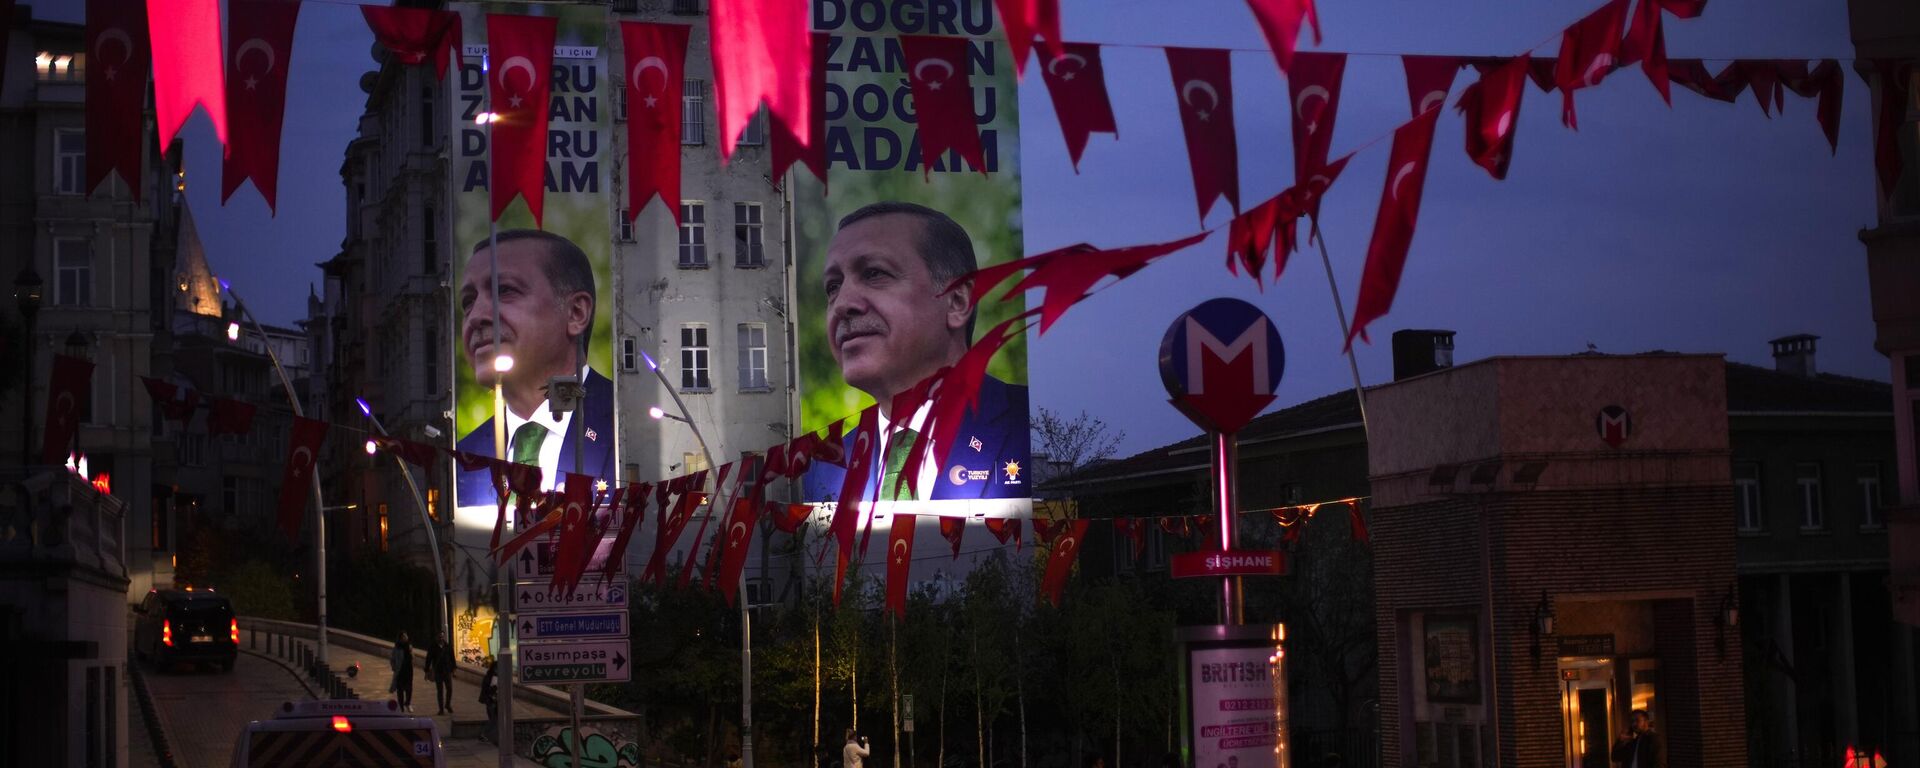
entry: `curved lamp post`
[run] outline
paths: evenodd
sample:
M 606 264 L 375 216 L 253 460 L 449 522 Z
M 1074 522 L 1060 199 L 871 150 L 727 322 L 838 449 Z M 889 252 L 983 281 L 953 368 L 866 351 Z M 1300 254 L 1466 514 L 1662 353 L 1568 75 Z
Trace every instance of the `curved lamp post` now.
M 449 617 L 450 585 L 444 574 L 443 555 L 438 545 L 437 536 L 433 521 L 427 510 L 423 497 L 407 463 L 396 453 L 392 457 L 405 480 L 425 529 L 433 556 L 434 575 L 441 594 L 438 604 L 438 626 L 450 640 L 455 636 Z M 355 402 L 363 413 L 372 423 L 379 434 L 384 437 L 390 436 L 383 424 L 372 412 L 368 403 L 362 398 L 356 398 Z

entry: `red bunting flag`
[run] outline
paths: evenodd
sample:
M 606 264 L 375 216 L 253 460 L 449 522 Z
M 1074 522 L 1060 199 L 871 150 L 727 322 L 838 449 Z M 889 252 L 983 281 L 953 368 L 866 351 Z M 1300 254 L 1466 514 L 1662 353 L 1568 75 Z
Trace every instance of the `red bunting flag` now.
M 663 500 L 658 505 L 661 519 L 656 530 L 656 546 L 647 567 L 640 580 L 664 584 L 666 576 L 664 572 L 667 557 L 691 519 L 693 511 L 701 497 L 707 471 L 702 470 L 689 477 L 695 478 L 679 484 L 692 487 L 678 492 L 678 497 L 670 505 Z
M 391 452 L 399 456 L 406 462 L 425 468 L 431 468 L 437 452 L 433 446 L 397 438 L 377 435 L 371 438 L 379 450 Z
M 1303 19 L 1312 27 L 1314 44 L 1318 45 L 1322 40 L 1314 0 L 1248 0 L 1248 4 L 1266 39 L 1280 69 L 1291 74 L 1294 61 L 1298 36 Z
M 1368 526 L 1361 512 L 1357 501 L 1349 501 L 1347 504 L 1349 512 L 1350 531 L 1353 539 L 1363 544 L 1370 542 L 1370 536 Z
M 896 616 L 903 618 L 907 600 L 913 544 L 917 525 L 917 516 L 912 514 L 894 514 L 888 540 L 886 608 Z
M 187 387 L 179 387 L 168 381 L 142 376 L 141 379 L 152 400 L 160 409 L 165 420 L 177 421 L 184 427 L 191 419 L 199 400 L 198 390 Z
M 1277 196 L 1242 212 L 1232 219 L 1229 225 L 1227 267 L 1230 273 L 1237 275 L 1243 265 L 1248 275 L 1263 289 L 1262 274 L 1280 222 L 1281 198 Z M 1275 280 L 1284 268 L 1287 249 L 1283 247 L 1278 257 Z
M 506 508 L 511 498 L 516 501 L 516 516 L 524 520 L 529 516 L 525 513 L 531 509 L 541 492 L 542 471 L 538 466 L 518 464 L 502 460 L 488 458 L 487 463 L 496 497 L 496 521 L 490 540 L 489 549 L 497 548 L 506 525 Z
M 1050 520 L 1036 517 L 1032 521 L 1032 527 L 1037 543 L 1044 546 L 1051 544 L 1054 538 L 1061 530 L 1060 524 Z
M 1902 154 L 1901 139 L 1909 106 L 1909 91 L 1906 85 L 1912 65 L 1905 61 L 1880 59 L 1871 61 L 1880 86 L 1874 115 L 1875 133 L 1875 163 L 1878 175 L 1881 200 L 1890 200 L 1897 189 L 1904 165 Z
M 690 583 L 701 544 L 707 529 L 721 509 L 728 507 L 728 499 L 738 496 L 740 488 L 748 474 L 744 465 L 736 480 L 735 487 L 731 495 L 725 492 L 727 476 L 734 463 L 722 465 L 717 476 L 712 496 L 706 499 L 707 513 L 701 517 L 701 522 L 691 541 L 687 556 L 683 561 L 677 582 L 677 586 L 682 589 L 687 588 Z M 709 558 L 715 543 L 710 542 L 709 547 Z
M 523 197 L 536 226 L 542 222 L 550 115 L 549 108 L 551 71 L 558 18 L 491 13 L 487 15 L 488 59 L 487 63 L 489 110 L 494 115 L 489 150 L 491 167 L 491 217 L 497 221 L 515 197 Z
M 785 450 L 787 461 L 782 475 L 787 479 L 793 479 L 804 475 L 810 468 L 821 450 L 821 441 L 818 433 L 808 433 L 799 436 L 790 441 Z
M 645 483 L 632 483 L 627 487 L 623 504 L 611 505 L 619 513 L 619 525 L 614 543 L 610 547 L 608 558 L 603 565 L 602 580 L 612 577 L 619 565 L 624 559 L 627 548 L 644 515 L 647 504 L 647 499 L 652 489 L 652 485 Z
M 1057 607 L 1074 562 L 1079 554 L 1089 521 L 1082 519 L 1060 523 L 1061 532 L 1052 544 L 1041 586 L 1042 591 L 1051 604 Z
M 732 513 L 725 529 L 719 577 L 719 588 L 728 606 L 733 606 L 751 545 L 751 535 L 757 524 L 760 504 L 750 498 L 736 498 Z
M 1783 79 L 1784 86 L 1798 95 L 1807 98 L 1817 98 L 1816 117 L 1830 146 L 1830 153 L 1837 154 L 1837 144 L 1842 97 L 1844 90 L 1844 75 L 1838 62 L 1833 59 L 1823 60 L 1809 72 L 1805 71 L 1805 64 L 1797 62 Z
M 1451 85 L 1462 62 L 1457 57 L 1407 55 L 1402 57 L 1412 115 L 1416 116 L 1425 111 L 1443 107 L 1450 91 Z
M 1041 48 L 1043 61 L 1049 57 L 1049 48 L 1056 51 L 1062 47 L 1059 0 L 995 0 L 1017 75 L 1023 76 L 1029 49 L 1036 47 Z
M 290 539 L 299 534 L 306 505 L 305 499 L 313 481 L 316 458 L 329 428 L 328 422 L 295 416 L 291 427 L 288 458 L 284 467 L 278 502 L 278 522 L 281 529 Z
M 1717 76 L 1709 72 L 1700 59 L 1675 59 L 1668 62 L 1668 73 L 1670 81 L 1708 98 L 1729 103 L 1737 99 L 1738 91 L 1730 88 L 1731 82 L 1738 80 L 1736 64 L 1730 64 Z M 1744 88 L 1744 83 L 1739 87 Z
M 1469 158 L 1496 179 L 1505 180 L 1510 163 L 1529 61 L 1525 54 L 1505 64 L 1483 72 L 1480 79 L 1466 88 L 1455 107 L 1465 118 L 1465 147 Z
M 915 480 L 928 457 L 944 457 L 949 455 L 958 438 L 967 413 L 974 410 L 979 398 L 979 390 L 989 363 L 999 350 L 1014 339 L 1023 337 L 1035 310 L 1031 310 L 1001 322 L 986 332 L 952 365 L 935 374 L 939 380 L 932 392 L 932 404 L 927 422 L 923 427 L 929 438 L 909 454 L 900 474 L 909 487 L 917 486 Z M 917 412 L 917 411 L 893 411 L 897 413 Z
M 1304 183 L 1326 165 L 1338 109 L 1346 55 L 1342 53 L 1311 53 L 1301 52 L 1294 57 L 1292 68 L 1286 72 L 1292 111 L 1292 135 L 1296 184 Z
M 1346 346 L 1350 349 L 1353 338 L 1369 339 L 1365 327 L 1389 311 L 1395 296 L 1416 225 L 1433 136 L 1440 112 L 1435 110 L 1423 113 L 1395 131 L 1382 193 Z
M 1105 83 L 1100 46 L 1096 44 L 1071 43 L 1062 45 L 1060 52 L 1046 61 L 1042 74 L 1076 172 L 1091 133 L 1102 132 L 1117 135 L 1117 125 Z
M 1182 538 L 1190 538 L 1193 532 L 1190 518 L 1184 516 L 1160 517 L 1158 523 L 1161 529 L 1165 534 Z
M 1144 521 L 1128 518 L 1115 518 L 1113 522 L 1116 539 L 1124 538 L 1130 543 L 1133 559 L 1137 561 L 1144 551 L 1146 544 L 1145 528 Z
M 1289 253 L 1294 249 L 1294 221 L 1303 215 L 1309 217 L 1312 223 L 1310 238 L 1317 240 L 1319 236 L 1318 217 L 1321 201 L 1327 191 L 1342 172 L 1354 153 L 1350 152 L 1320 168 L 1303 184 L 1299 184 L 1281 193 L 1280 224 L 1281 242 Z M 1281 260 L 1276 260 L 1275 280 L 1285 265 L 1284 255 Z
M 1565 30 L 1553 80 L 1563 95 L 1563 124 L 1577 130 L 1577 119 L 1574 106 L 1574 91 L 1597 85 L 1618 65 L 1616 60 L 1619 53 L 1628 0 L 1613 0 Z
M 808 504 L 793 504 L 778 502 L 767 502 L 766 514 L 770 516 L 776 529 L 784 533 L 796 533 L 804 522 L 812 516 L 813 508 Z
M 1121 279 L 1128 277 L 1160 258 L 1204 240 L 1209 233 L 1201 232 L 1180 240 L 1104 251 L 1084 243 L 1074 245 L 1023 259 L 988 266 L 955 280 L 948 290 L 964 282 L 971 286 L 970 300 L 975 307 L 984 300 L 986 294 L 1010 276 L 1024 269 L 1032 270 L 1009 291 L 1009 296 L 1037 288 L 1044 289 L 1040 327 L 1042 334 L 1072 306 L 1088 297 L 1094 285 L 1109 276 Z
M 225 434 L 245 435 L 250 433 L 256 409 L 254 405 L 240 401 L 225 398 L 209 397 L 209 414 L 207 422 L 207 430 L 210 437 Z
M 435 81 L 444 80 L 450 53 L 464 65 L 461 17 L 456 12 L 395 6 L 360 5 L 360 9 L 377 42 L 391 52 L 402 65 L 415 66 L 430 63 L 435 68 Z
M 923 159 L 923 174 L 928 177 L 936 164 L 958 170 L 958 164 L 947 166 L 944 162 L 947 152 L 952 149 L 975 169 L 986 175 L 985 158 L 973 107 L 974 96 L 969 73 L 969 45 L 966 38 L 945 36 L 901 35 L 900 44 L 910 81 Z
M 1780 80 L 1776 62 L 1769 60 L 1736 60 L 1720 77 L 1736 96 L 1742 88 L 1751 88 L 1757 103 L 1765 116 L 1771 117 L 1774 106 L 1784 99 L 1784 88 Z
M 557 593 L 569 592 L 578 582 L 588 564 L 599 539 L 599 532 L 594 520 L 594 477 L 573 473 L 566 473 L 560 502 L 562 518 L 558 544 L 555 549 L 553 577 L 550 582 L 550 592 Z
M 1021 520 L 1016 518 L 985 518 L 985 525 L 989 532 L 994 535 L 999 544 L 1004 545 L 1011 539 L 1015 544 L 1017 552 L 1020 548 L 1022 541 L 1021 531 L 1022 527 Z
M 830 527 L 837 546 L 834 603 L 837 608 L 848 561 L 852 553 L 854 535 L 857 528 L 861 502 L 865 499 L 868 481 L 874 466 L 873 455 L 878 444 L 878 405 L 868 407 L 862 411 L 853 437 L 842 486 Z
M 765 2 L 761 0 L 711 0 L 710 9 L 711 50 L 717 91 L 722 160 L 729 159 L 739 138 L 764 98 L 772 121 L 784 126 L 800 148 L 815 145 L 813 112 L 813 100 L 808 89 L 813 51 L 808 16 L 809 4 L 800 2 Z
M 224 72 L 221 54 L 221 23 L 218 0 L 172 0 L 147 3 L 147 18 L 153 57 L 153 102 L 159 134 L 159 148 L 167 149 L 196 106 L 203 107 L 214 128 L 216 140 L 229 147 L 227 114 L 224 98 Z
M 1671 103 L 1669 81 L 1670 67 L 1665 48 L 1662 12 L 1670 13 L 1678 18 L 1687 19 L 1697 17 L 1703 11 L 1706 0 L 1639 0 L 1619 50 L 1619 65 L 1624 66 L 1639 62 L 1649 80 L 1667 103 Z
M 941 536 L 950 544 L 953 559 L 957 559 L 963 540 L 966 518 L 961 516 L 939 516 L 939 524 Z
M 151 57 L 146 17 L 141 0 L 87 0 L 85 34 L 88 59 L 85 69 L 85 141 L 86 163 L 85 190 L 90 197 L 109 174 L 117 172 L 135 201 L 141 201 L 145 186 L 141 172 L 144 152 L 144 110 Z
M 223 205 L 245 180 L 251 179 L 269 207 L 270 213 L 277 212 L 277 183 L 288 73 L 300 3 L 296 0 L 228 0 L 228 60 L 235 75 L 226 82 L 225 97 L 233 132 L 222 171 L 222 198 Z
M 43 464 L 60 466 L 68 460 L 78 428 L 82 403 L 90 403 L 92 395 L 91 382 L 94 366 L 92 362 L 81 358 L 55 354 L 49 377 L 43 433 Z
M 1297 549 L 1303 539 L 1306 526 L 1304 517 L 1297 517 L 1289 523 L 1285 523 L 1282 542 L 1292 548 Z
M 1238 161 L 1232 104 L 1230 56 L 1227 50 L 1168 47 L 1166 51 L 1184 130 L 1200 218 L 1203 223 L 1216 198 L 1224 196 L 1235 212 L 1239 211 Z
M 627 98 L 629 199 L 626 214 L 631 222 L 658 194 L 677 224 L 680 220 L 682 102 L 685 60 L 690 27 L 686 25 L 623 21 L 620 25 L 624 45 Z
M 543 500 L 536 513 L 537 522 L 516 535 L 494 552 L 495 562 L 503 565 L 509 563 L 514 555 L 536 539 L 559 529 L 564 517 L 562 510 L 553 506 L 553 501 L 550 497 Z
M 812 125 L 808 133 L 810 140 L 803 141 L 780 121 L 771 121 L 769 127 L 772 162 L 772 178 L 780 178 L 796 163 L 803 163 L 822 183 L 823 195 L 827 189 L 828 176 L 826 156 L 826 114 L 825 99 L 829 66 L 829 34 L 815 31 L 810 35 L 813 61 L 809 74 L 808 95 Z

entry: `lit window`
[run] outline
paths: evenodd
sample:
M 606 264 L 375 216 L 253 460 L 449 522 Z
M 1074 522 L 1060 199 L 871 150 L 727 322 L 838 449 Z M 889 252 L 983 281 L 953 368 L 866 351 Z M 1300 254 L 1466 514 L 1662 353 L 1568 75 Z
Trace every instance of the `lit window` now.
M 709 363 L 710 349 L 708 345 L 708 328 L 703 324 L 687 324 L 681 328 L 681 390 L 698 391 L 711 391 Z
M 734 204 L 735 242 L 736 266 L 744 268 L 760 268 L 766 265 L 763 246 L 762 206 L 758 203 L 742 203 Z
M 738 367 L 739 385 L 742 390 L 765 390 L 769 388 L 767 377 L 767 348 L 766 339 L 767 325 L 760 323 L 748 323 L 737 326 Z

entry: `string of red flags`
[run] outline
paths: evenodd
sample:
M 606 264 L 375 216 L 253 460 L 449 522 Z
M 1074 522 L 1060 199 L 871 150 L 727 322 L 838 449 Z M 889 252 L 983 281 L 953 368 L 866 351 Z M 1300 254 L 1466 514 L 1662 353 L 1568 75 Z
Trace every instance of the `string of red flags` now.
M 449 56 L 464 66 L 462 22 L 458 12 L 397 6 L 360 5 L 360 9 L 377 42 L 395 56 L 399 63 L 410 66 L 431 65 L 437 82 L 445 79 Z

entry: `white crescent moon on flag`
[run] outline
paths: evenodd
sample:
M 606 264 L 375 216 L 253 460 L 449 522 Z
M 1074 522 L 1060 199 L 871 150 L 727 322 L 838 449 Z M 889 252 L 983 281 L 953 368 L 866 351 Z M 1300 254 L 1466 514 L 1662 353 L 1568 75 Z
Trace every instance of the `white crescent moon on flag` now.
M 1320 174 L 1315 174 L 1309 180 L 1308 185 L 1309 189 L 1313 190 L 1317 193 L 1323 192 L 1330 187 L 1332 180 L 1330 177 Z
M 1309 133 L 1313 132 L 1317 127 L 1317 119 L 1320 111 L 1316 111 L 1310 116 L 1307 111 L 1307 105 L 1310 100 L 1317 98 L 1324 104 L 1330 101 L 1330 93 L 1325 87 L 1318 85 L 1310 85 L 1302 90 L 1295 102 L 1296 116 L 1300 119 L 1307 122 Z
M 312 449 L 306 446 L 300 446 L 294 450 L 290 456 L 290 464 L 296 468 L 296 471 L 304 473 L 313 463 L 313 454 Z
M 1049 62 L 1047 66 L 1048 72 L 1056 76 L 1063 76 L 1068 73 L 1061 72 L 1060 63 L 1072 60 L 1076 65 L 1070 72 L 1078 72 L 1084 70 L 1088 60 L 1077 54 L 1065 53 Z
M 926 77 L 924 71 L 931 66 L 940 68 L 945 70 L 945 75 L 939 78 L 938 81 L 944 81 L 951 78 L 955 72 L 952 64 L 946 60 L 937 58 L 931 58 L 919 62 L 913 69 L 913 79 L 929 82 L 936 82 L 934 78 Z
M 1187 105 L 1199 108 L 1193 101 L 1192 97 L 1195 91 L 1205 92 L 1210 102 L 1204 109 L 1211 110 L 1219 107 L 1219 99 L 1217 91 L 1211 84 L 1203 80 L 1196 79 L 1185 82 L 1181 89 L 1181 100 Z
M 657 69 L 660 73 L 662 79 L 661 88 L 667 87 L 669 72 L 663 60 L 660 56 L 648 56 L 639 60 L 634 67 L 631 74 L 632 87 L 639 89 L 643 88 L 643 74 L 650 69 Z
M 1072 536 L 1065 536 L 1061 538 L 1059 545 L 1059 551 L 1063 556 L 1070 553 L 1077 544 L 1077 539 Z
M 745 541 L 748 534 L 748 527 L 744 521 L 736 521 L 729 529 L 729 540 L 741 542 Z
M 898 539 L 893 544 L 892 549 L 897 561 L 903 560 L 907 551 L 907 543 L 905 539 Z
M 863 430 L 857 433 L 854 442 L 854 457 L 863 457 L 867 455 L 870 449 L 870 437 L 868 432 Z
M 271 45 L 260 38 L 250 38 L 241 44 L 236 51 L 233 64 L 236 71 L 240 70 L 242 62 L 248 52 L 258 50 L 266 56 L 267 64 L 260 74 L 266 74 L 272 72 L 277 62 L 277 58 Z
M 514 56 L 505 61 L 499 72 L 499 81 L 503 90 L 510 90 L 509 74 L 517 68 L 526 70 L 529 81 L 528 91 L 530 90 L 535 80 L 535 70 L 530 60 L 524 56 Z M 526 93 L 525 89 L 516 93 Z
M 131 39 L 124 29 L 116 27 L 102 31 L 95 43 L 95 54 L 104 61 L 108 58 L 104 55 L 105 43 L 111 41 L 118 42 L 122 48 L 124 54 L 120 63 L 125 63 L 131 59 Z
M 1422 114 L 1429 110 L 1439 106 L 1443 106 L 1448 92 L 1444 90 L 1436 90 L 1430 92 L 1421 100 L 1417 112 Z
M 1418 163 L 1414 161 L 1408 161 L 1401 166 L 1396 172 L 1390 186 L 1392 199 L 1396 201 L 1400 200 L 1400 185 L 1408 176 L 1412 174 Z
M 1496 122 L 1494 131 L 1495 136 L 1504 137 L 1508 132 L 1512 125 L 1513 115 L 1512 111 L 1503 111 Z
M 1583 75 L 1583 82 L 1587 87 L 1598 85 L 1600 79 L 1604 77 L 1614 61 L 1614 57 L 1607 53 L 1599 53 Z

